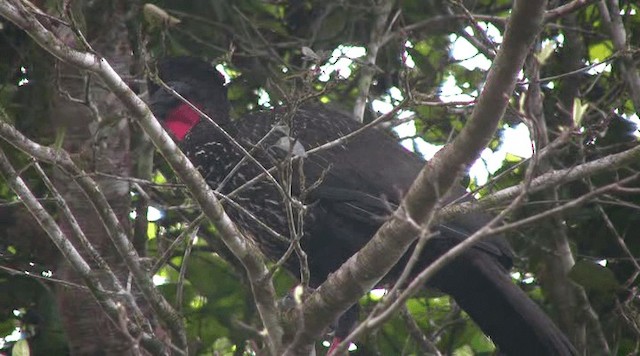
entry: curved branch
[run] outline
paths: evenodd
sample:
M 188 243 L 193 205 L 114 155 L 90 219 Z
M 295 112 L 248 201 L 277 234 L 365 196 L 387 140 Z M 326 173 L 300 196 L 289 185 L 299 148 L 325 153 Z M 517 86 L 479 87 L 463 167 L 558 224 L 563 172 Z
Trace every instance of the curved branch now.
M 638 146 L 620 153 L 614 154 L 573 167 L 549 172 L 535 178 L 527 189 L 529 193 L 536 193 L 546 189 L 597 174 L 613 170 L 638 161 L 640 160 L 640 146 Z M 521 184 L 515 186 L 503 189 L 495 193 L 488 195 L 477 201 L 461 203 L 441 209 L 436 216 L 436 222 L 447 221 L 461 215 L 467 214 L 473 211 L 479 211 L 493 208 L 518 196 L 525 186 Z
M 0 150 L 0 169 L 11 188 L 46 232 L 61 253 L 83 280 L 90 292 L 109 317 L 111 321 L 117 325 L 123 311 L 108 293 L 112 293 L 105 289 L 88 264 L 67 238 L 53 218 L 44 208 L 12 166 L 2 150 Z M 130 333 L 141 338 L 142 343 L 148 351 L 155 355 L 164 355 L 164 346 L 155 336 L 145 332 L 134 322 L 129 322 L 126 327 Z M 126 291 L 120 289 L 115 292 L 126 296 Z
M 47 30 L 25 6 L 25 1 L 1 1 L 0 6 L 0 14 L 24 30 L 43 48 L 56 57 L 63 61 L 94 73 L 100 77 L 108 87 L 128 109 L 176 173 L 189 189 L 205 215 L 216 225 L 224 242 L 244 266 L 249 278 L 257 306 L 266 330 L 265 334 L 270 348 L 273 354 L 279 354 L 282 332 L 279 322 L 274 288 L 268 277 L 269 273 L 259 250 L 245 238 L 241 234 L 225 212 L 206 182 L 163 129 L 144 102 L 134 93 L 113 69 L 105 59 L 91 53 L 77 51 L 69 47 Z M 173 309 L 163 298 L 153 303 L 157 306 L 164 305 L 165 312 Z M 174 329 L 182 325 L 181 318 L 172 316 L 168 318 L 175 321 L 169 324 Z M 138 275 L 132 267 L 137 282 L 144 288 L 146 276 Z M 145 291 L 150 295 L 157 295 L 162 298 L 151 284 L 151 290 Z M 126 258 L 129 266 L 134 258 Z
M 625 80 L 629 86 L 631 94 L 631 98 L 635 108 L 636 112 L 640 111 L 640 74 L 637 69 L 634 59 L 627 40 L 627 34 L 622 20 L 620 7 L 617 0 L 600 0 L 598 4 L 602 19 L 608 30 L 615 48 L 621 55 L 621 71 Z M 610 5 L 607 7 L 607 1 Z
M 75 180 L 105 224 L 107 232 L 119 255 L 125 262 L 145 298 L 164 321 L 168 324 L 177 340 L 180 347 L 186 347 L 186 336 L 180 317 L 154 286 L 148 275 L 140 263 L 140 259 L 127 234 L 96 182 L 77 166 L 66 151 L 42 146 L 30 140 L 4 121 L 0 121 L 0 137 L 18 149 L 42 161 L 54 164 L 62 169 Z
M 454 141 L 439 152 L 422 170 L 393 217 L 383 225 L 369 243 L 353 256 L 306 300 L 302 307 L 302 326 L 286 354 L 291 355 L 303 354 L 323 329 L 355 302 L 363 293 L 372 288 L 397 262 L 419 233 L 403 216 L 423 226 L 428 225 L 432 219 L 437 202 L 458 179 L 459 175 L 474 162 L 491 138 L 504 112 L 529 49 L 541 26 L 547 1 L 541 0 L 533 1 L 521 0 L 515 3 L 503 42 L 489 73 L 486 84 L 472 115 L 466 126 Z

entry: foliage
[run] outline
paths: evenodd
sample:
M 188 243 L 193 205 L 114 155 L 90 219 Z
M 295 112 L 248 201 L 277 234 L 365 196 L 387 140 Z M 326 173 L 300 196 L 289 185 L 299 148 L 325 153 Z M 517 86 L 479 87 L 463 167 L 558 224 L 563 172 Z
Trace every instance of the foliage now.
M 356 1 L 168 0 L 151 2 L 162 12 L 144 12 L 136 4 L 130 11 L 135 14 L 130 24 L 144 55 L 153 58 L 191 54 L 221 65 L 232 81 L 228 89 L 235 115 L 275 106 L 317 100 L 350 112 L 359 94 L 358 82 L 367 76 L 364 58 L 348 58 L 348 48 L 370 46 L 377 1 Z M 539 78 L 523 77 L 504 120 L 503 130 L 524 123 L 552 141 L 571 130 L 567 140 L 540 169 L 541 173 L 572 167 L 636 146 L 637 128 L 627 120 L 637 112 L 622 67 L 622 56 L 638 56 L 635 44 L 640 43 L 640 7 L 633 1 L 620 1 L 630 53 L 620 53 L 614 45 L 596 2 L 547 23 L 538 43 L 552 43 L 556 47 L 540 67 Z M 397 3 L 387 23 L 389 29 L 377 56 L 365 122 L 379 116 L 371 103 L 375 101 L 403 105 L 404 117 L 411 116 L 416 139 L 443 146 L 464 127 L 488 71 L 454 55 L 453 48 L 470 39 L 477 49 L 467 57 L 489 57 L 502 38 L 488 42 L 473 26 L 501 35 L 511 1 L 485 0 L 470 2 L 405 0 Z M 633 354 L 640 337 L 636 299 L 640 221 L 637 209 L 640 202 L 637 189 L 607 194 L 560 215 L 508 232 L 518 256 L 514 277 L 532 297 L 552 313 L 560 313 L 543 276 L 547 277 L 554 236 L 565 235 L 577 264 L 568 276 L 586 291 L 588 308 L 598 314 L 600 332 L 589 326 L 588 336 L 602 332 L 615 354 Z M 241 267 L 224 246 L 208 246 L 199 238 L 191 248 L 184 239 L 156 272 L 161 293 L 183 313 L 193 353 L 234 355 L 251 354 L 259 347 L 259 319 Z M 8 335 L 19 325 L 35 350 L 65 350 L 65 342 L 52 301 L 57 269 L 53 249 L 34 224 L 15 227 L 18 204 L 5 179 L 0 179 L 0 335 Z M 411 327 L 411 323 L 444 353 L 486 355 L 495 352 L 492 344 L 449 298 L 428 290 L 408 301 L 405 316 L 397 315 L 381 328 L 357 343 L 358 349 L 351 354 L 425 354 Z M 48 104 L 44 88 L 53 74 L 23 32 L 2 19 L 0 46 L 0 105 L 26 135 L 48 145 L 57 137 L 43 116 Z M 185 231 L 186 225 L 200 213 L 159 156 L 154 166 L 155 179 L 146 192 L 164 216 L 148 226 L 147 257 L 154 261 Z M 545 193 L 531 195 L 529 202 L 510 217 L 513 222 L 575 199 L 595 189 L 636 173 L 637 165 L 554 187 L 555 202 Z M 524 182 L 530 160 L 508 154 L 486 185 L 467 176 L 480 197 Z M 50 197 L 29 165 L 32 159 L 0 142 L 0 147 L 17 167 L 24 167 L 25 176 L 43 201 Z M 517 102 L 527 100 L 527 87 L 539 84 L 543 94 L 544 131 Z M 283 299 L 297 282 L 283 271 L 275 273 L 276 290 Z M 14 315 L 13 310 L 36 313 L 36 330 Z M 572 106 L 575 101 L 585 105 L 578 127 L 573 127 Z M 448 104 L 447 91 L 464 94 L 466 103 Z M 324 66 L 346 61 L 350 76 Z M 377 299 L 365 295 L 360 303 L 365 311 L 373 309 Z M 216 236 L 216 227 L 204 224 L 198 234 Z M 497 152 L 503 139 L 499 131 L 488 147 Z M 472 22 L 459 7 L 464 4 L 477 22 Z M 46 11 L 65 17 L 54 7 Z M 38 335 L 56 334 L 45 340 Z M 599 350 L 591 343 L 582 346 Z M 136 189 L 136 199 L 144 198 Z

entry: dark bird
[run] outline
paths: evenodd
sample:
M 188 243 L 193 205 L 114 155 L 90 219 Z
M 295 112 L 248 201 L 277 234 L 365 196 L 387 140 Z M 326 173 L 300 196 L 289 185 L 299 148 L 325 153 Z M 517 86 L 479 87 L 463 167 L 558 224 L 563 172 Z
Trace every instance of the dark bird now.
M 279 259 L 290 249 L 292 237 L 301 237 L 300 243 L 307 256 L 311 287 L 316 287 L 370 240 L 416 177 L 426 161 L 399 145 L 393 137 L 382 130 L 370 129 L 335 147 L 307 154 L 312 149 L 359 129 L 361 125 L 347 115 L 320 105 L 303 105 L 297 108 L 287 107 L 250 114 L 235 120 L 231 119 L 223 76 L 207 63 L 191 57 L 165 59 L 158 64 L 159 77 L 169 86 L 205 113 L 235 140 L 236 145 L 213 124 L 171 93 L 151 82 L 149 87 L 152 110 L 213 189 L 227 195 L 263 172 L 273 167 L 272 179 L 264 178 L 234 194 L 225 209 L 245 235 L 255 240 L 265 255 L 274 261 Z M 511 355 L 575 355 L 576 351 L 565 336 L 542 310 L 518 287 L 512 283 L 508 271 L 512 266 L 512 250 L 501 236 L 477 244 L 442 269 L 427 285 L 450 295 L 497 345 L 501 352 Z M 471 213 L 434 228 L 434 237 L 429 240 L 415 269 L 419 271 L 485 224 L 491 217 L 482 213 Z M 293 252 L 284 265 L 291 273 L 300 275 L 300 258 Z M 397 278 L 407 260 L 405 256 L 381 283 L 391 283 Z M 345 336 L 349 330 L 346 320 L 354 318 L 344 317 L 338 322 L 337 337 Z M 464 194 L 465 190 L 460 186 L 449 195 L 448 202 Z M 247 159 L 237 145 L 250 152 L 255 159 Z M 289 159 L 293 156 L 303 156 L 302 166 Z

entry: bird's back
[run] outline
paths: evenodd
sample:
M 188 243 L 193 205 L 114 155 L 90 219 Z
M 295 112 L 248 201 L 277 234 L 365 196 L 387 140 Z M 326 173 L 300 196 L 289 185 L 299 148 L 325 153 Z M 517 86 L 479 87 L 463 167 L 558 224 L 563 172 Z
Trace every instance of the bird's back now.
M 291 195 L 306 206 L 304 213 L 296 209 L 269 179 L 265 178 L 233 196 L 234 204 L 227 204 L 228 212 L 247 234 L 257 242 L 271 259 L 277 260 L 288 250 L 295 231 L 302 239 L 302 246 L 307 253 L 313 282 L 318 284 L 368 242 L 399 202 L 426 162 L 401 146 L 391 134 L 375 128 L 365 130 L 352 138 L 325 150 L 309 153 L 312 149 L 341 138 L 362 126 L 354 120 L 341 112 L 317 105 L 308 105 L 293 110 L 286 108 L 250 114 L 225 126 L 229 133 L 267 169 L 277 167 L 272 173 L 284 190 L 288 190 L 285 176 L 291 171 Z M 229 194 L 264 171 L 256 164 L 248 159 L 209 123 L 203 119 L 182 142 L 182 149 L 201 171 L 211 186 L 217 188 L 225 181 L 222 193 Z M 440 234 L 435 238 L 423 264 L 427 264 L 488 221 L 488 215 L 475 213 L 439 227 Z M 498 258 L 506 268 L 510 267 L 511 252 L 507 244 L 499 237 L 479 244 L 477 248 Z M 286 266 L 296 274 L 299 267 L 297 257 L 293 254 Z M 458 187 L 450 196 L 449 201 L 465 193 L 464 188 Z M 282 164 L 294 156 L 298 156 L 291 165 Z M 301 173 L 297 162 L 300 158 L 305 165 Z M 302 225 L 296 228 L 295 221 L 303 221 Z M 304 214 L 304 219 L 298 220 L 298 214 Z

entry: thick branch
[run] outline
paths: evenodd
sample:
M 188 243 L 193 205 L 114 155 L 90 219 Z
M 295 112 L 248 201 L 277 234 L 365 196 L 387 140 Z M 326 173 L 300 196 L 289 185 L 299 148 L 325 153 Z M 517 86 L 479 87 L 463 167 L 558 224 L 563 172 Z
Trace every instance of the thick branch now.
M 50 214 L 44 208 L 12 166 L 2 150 L 0 150 L 0 169 L 12 189 L 24 204 L 53 242 L 61 253 L 79 275 L 87 286 L 90 292 L 112 321 L 117 325 L 123 311 L 117 304 L 110 295 L 112 292 L 106 290 L 95 276 L 89 265 L 66 237 Z M 164 355 L 164 345 L 156 339 L 153 335 L 143 332 L 135 322 L 127 322 L 127 328 L 131 334 L 140 337 L 142 343 L 149 352 L 155 355 Z M 115 293 L 123 296 L 128 294 L 123 290 L 119 290 Z
M 162 319 L 169 325 L 180 347 L 186 347 L 186 335 L 182 326 L 181 318 L 153 285 L 151 279 L 140 264 L 140 259 L 128 236 L 96 182 L 77 166 L 66 151 L 42 146 L 28 139 L 5 121 L 0 121 L 0 136 L 15 147 L 35 158 L 42 161 L 54 164 L 65 171 L 76 181 L 91 203 L 105 225 L 107 232 L 117 251 L 131 272 L 137 284 L 141 289 L 143 295 Z
M 287 351 L 289 355 L 300 354 L 319 335 L 325 327 L 358 299 L 363 293 L 372 288 L 396 263 L 419 233 L 403 217 L 407 217 L 421 225 L 429 222 L 439 198 L 454 184 L 462 171 L 474 162 L 491 138 L 504 112 L 516 82 L 517 75 L 542 22 L 546 1 L 531 1 L 521 0 L 516 2 L 502 45 L 497 55 L 478 103 L 468 123 L 453 143 L 442 150 L 426 166 L 415 181 L 394 217 L 382 226 L 373 238 L 362 250 L 352 257 L 305 301 L 302 311 L 302 327 L 293 343 Z
M 135 320 L 138 322 L 144 321 L 145 329 L 152 330 L 148 319 L 141 310 L 132 294 L 126 291 L 109 265 L 99 253 L 88 239 L 66 201 L 37 162 L 34 165 L 40 177 L 49 190 L 56 202 L 61 214 L 67 221 L 71 228 L 71 230 L 80 244 L 97 265 L 100 270 L 108 279 L 108 284 L 117 290 L 117 294 L 123 296 L 129 304 Z
M 0 14 L 24 30 L 42 47 L 56 57 L 66 62 L 97 74 L 128 109 L 176 173 L 188 188 L 202 209 L 203 213 L 215 224 L 224 242 L 241 262 L 246 269 L 259 312 L 266 329 L 267 340 L 273 354 L 277 354 L 280 347 L 282 331 L 279 325 L 277 309 L 275 303 L 275 292 L 268 276 L 269 272 L 265 265 L 263 256 L 257 248 L 242 236 L 225 212 L 206 182 L 162 128 L 147 106 L 124 82 L 104 58 L 89 53 L 77 51 L 67 46 L 49 31 L 23 6 L 23 2 L 11 1 L 2 1 L 0 5 Z M 183 324 L 177 320 L 173 326 Z
M 632 53 L 627 42 L 627 35 L 622 20 L 621 11 L 617 0 L 600 0 L 599 4 L 599 8 L 601 12 L 602 18 L 609 32 L 615 48 L 621 55 L 621 69 L 623 77 L 629 86 L 631 94 L 631 98 L 635 108 L 636 112 L 640 111 L 640 74 L 637 69 L 633 57 Z M 609 7 L 606 6 L 608 1 Z
M 354 117 L 357 121 L 362 122 L 366 105 L 369 95 L 371 84 L 376 71 L 376 61 L 378 52 L 380 48 L 386 40 L 387 25 L 387 21 L 391 13 L 392 8 L 395 2 L 391 0 L 383 0 L 381 1 L 372 1 L 375 14 L 375 21 L 373 22 L 368 46 L 366 54 L 358 83 L 359 94 L 354 106 Z

